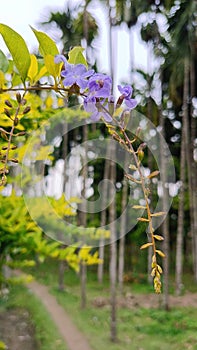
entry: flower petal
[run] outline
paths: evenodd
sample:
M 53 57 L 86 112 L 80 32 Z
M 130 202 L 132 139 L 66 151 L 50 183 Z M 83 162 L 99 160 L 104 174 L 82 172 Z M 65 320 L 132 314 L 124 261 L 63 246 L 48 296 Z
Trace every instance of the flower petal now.
M 112 122 L 113 118 L 109 115 L 111 114 L 106 113 L 102 113 L 104 114 L 102 115 L 106 122 Z
M 55 63 L 58 63 L 56 64 L 63 62 L 64 62 L 66 66 L 68 64 L 67 60 L 64 55 L 56 55 L 54 59 Z
M 80 77 L 81 78 L 76 79 L 76 83 L 80 88 L 84 90 L 85 89 L 86 89 L 88 83 L 87 80 L 84 79 Z
M 77 75 L 81 75 L 87 72 L 87 70 L 85 66 L 86 65 L 80 64 L 78 64 L 74 66 L 73 69 L 73 74 Z
M 92 114 L 90 118 L 91 120 L 96 122 L 96 121 L 100 120 L 101 116 L 100 112 L 97 111 L 99 110 L 96 111 Z
M 68 74 L 63 81 L 63 85 L 67 87 L 70 86 L 72 86 L 75 82 L 75 81 L 74 77 L 70 74 Z
M 131 99 L 127 98 L 129 99 L 125 99 L 125 103 L 129 109 L 134 109 L 137 105 L 137 101 L 135 99 Z
M 83 73 L 83 77 L 85 78 L 89 77 L 93 75 L 95 71 L 93 69 L 91 70 L 86 71 L 88 72 Z
M 118 89 L 121 93 L 123 96 L 123 97 L 127 98 L 131 96 L 133 91 L 132 87 L 129 85 L 127 85 L 123 87 L 119 85 L 118 84 Z

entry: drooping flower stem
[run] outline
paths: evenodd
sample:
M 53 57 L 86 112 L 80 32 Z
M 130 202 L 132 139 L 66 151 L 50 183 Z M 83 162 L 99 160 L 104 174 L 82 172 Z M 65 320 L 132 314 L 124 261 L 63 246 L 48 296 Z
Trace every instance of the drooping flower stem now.
M 146 180 L 154 176 L 158 175 L 158 171 L 152 172 L 147 178 L 143 175 L 141 167 L 141 162 L 143 158 L 143 148 L 147 145 L 142 144 L 135 150 L 133 145 L 137 139 L 137 137 L 131 140 L 130 139 L 125 129 L 122 125 L 120 121 L 113 117 L 116 127 L 106 124 L 108 128 L 110 135 L 123 146 L 125 150 L 133 155 L 135 165 L 134 166 L 139 175 L 139 180 L 136 179 L 129 174 L 125 175 L 128 180 L 135 182 L 141 186 L 145 202 L 145 206 L 134 206 L 133 209 L 142 209 L 146 210 L 147 217 L 139 217 L 137 221 L 146 222 L 149 226 L 149 230 L 148 234 L 150 235 L 151 242 L 142 245 L 140 249 L 151 247 L 153 251 L 152 258 L 152 268 L 151 275 L 154 280 L 154 288 L 156 293 L 161 293 L 161 278 L 162 270 L 161 266 L 157 262 L 157 255 L 164 257 L 164 253 L 156 248 L 156 240 L 160 241 L 164 240 L 162 236 L 154 234 L 153 221 L 153 216 L 159 216 L 164 214 L 163 212 L 155 213 L 151 213 L 149 202 L 149 195 L 150 191 L 146 184 Z
M 155 241 L 153 224 L 151 211 L 149 203 L 149 190 L 146 186 L 145 182 L 145 178 L 142 172 L 141 167 L 141 160 L 139 160 L 139 156 L 138 152 L 139 148 L 135 152 L 133 145 L 130 140 L 124 128 L 123 129 L 118 121 L 118 125 L 120 129 L 120 131 L 123 136 L 127 146 L 129 152 L 132 153 L 135 163 L 135 165 L 139 174 L 142 189 L 144 198 L 146 205 L 147 219 L 144 219 L 148 221 L 149 229 L 149 234 L 151 239 L 151 243 L 147 243 L 147 247 L 152 247 L 153 252 L 152 259 L 152 273 L 151 273 L 154 278 L 154 286 L 156 294 L 161 292 L 161 282 L 160 280 L 161 268 L 159 268 L 160 272 L 158 271 L 157 256 L 156 241 Z M 139 218 L 139 221 L 143 221 L 144 218 Z

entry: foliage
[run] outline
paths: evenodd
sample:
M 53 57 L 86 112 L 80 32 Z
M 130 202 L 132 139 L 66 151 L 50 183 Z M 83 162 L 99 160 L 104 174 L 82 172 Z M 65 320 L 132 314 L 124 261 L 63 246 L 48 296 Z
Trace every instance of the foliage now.
M 19 311 L 24 309 L 28 311 L 31 320 L 31 324 L 33 325 L 35 332 L 34 336 L 38 347 L 41 350 L 52 350 L 57 349 L 62 350 L 66 350 L 66 346 L 57 329 L 54 323 L 43 305 L 27 288 L 22 285 L 18 286 L 15 285 L 11 287 L 10 292 L 8 298 L 1 303 L 1 311 L 11 309 Z
M 135 148 L 134 143 L 139 140 L 136 136 L 132 140 L 126 131 L 127 122 L 129 115 L 129 111 L 136 107 L 137 103 L 132 96 L 132 88 L 128 85 L 123 87 L 118 85 L 120 96 L 116 102 L 111 94 L 112 84 L 112 80 L 109 76 L 95 72 L 87 69 L 85 59 L 82 54 L 83 49 L 77 46 L 69 52 L 69 61 L 62 55 L 58 55 L 58 50 L 56 45 L 51 38 L 44 33 L 32 29 L 39 43 L 39 50 L 44 59 L 42 70 L 46 71 L 50 79 L 48 83 L 40 84 L 38 88 L 30 84 L 37 75 L 37 69 L 38 63 L 35 56 L 31 58 L 25 43 L 22 38 L 20 40 L 22 44 L 20 49 L 26 53 L 22 57 L 19 65 L 18 58 L 20 53 L 13 44 L 13 37 L 17 40 L 18 34 L 10 28 L 2 26 L 2 35 L 12 55 L 13 63 L 18 69 L 18 74 L 23 83 L 23 87 L 17 87 L 13 89 L 7 81 L 0 91 L 7 94 L 10 91 L 22 89 L 24 91 L 22 96 L 17 92 L 16 97 L 17 103 L 17 107 L 13 116 L 8 108 L 4 108 L 4 113 L 11 121 L 11 130 L 1 129 L 3 135 L 7 142 L 6 150 L 6 154 L 2 156 L 2 161 L 4 165 L 2 169 L 2 185 L 6 184 L 6 176 L 9 171 L 8 166 L 8 162 L 18 162 L 18 159 L 10 158 L 10 152 L 13 138 L 21 133 L 15 134 L 15 129 L 19 123 L 19 113 L 25 114 L 29 113 L 31 108 L 29 106 L 23 107 L 26 103 L 25 96 L 29 90 L 39 91 L 44 90 L 59 93 L 62 97 L 67 98 L 71 95 L 78 95 L 84 98 L 84 109 L 91 114 L 91 120 L 96 121 L 102 119 L 106 125 L 109 133 L 127 152 L 133 156 L 134 164 L 130 164 L 130 170 L 138 173 L 138 180 L 131 173 L 126 175 L 129 181 L 139 184 L 141 186 L 145 202 L 145 206 L 135 206 L 135 209 L 144 209 L 146 212 L 146 217 L 139 217 L 137 221 L 146 222 L 149 226 L 149 233 L 151 242 L 142 245 L 141 250 L 151 246 L 153 250 L 152 261 L 152 275 L 154 279 L 154 287 L 156 292 L 160 294 L 161 288 L 161 279 L 162 269 L 157 262 L 157 255 L 164 257 L 164 253 L 160 250 L 156 248 L 156 241 L 164 239 L 161 236 L 155 235 L 152 220 L 153 217 L 166 214 L 162 212 L 153 213 L 150 208 L 149 201 L 149 189 L 147 181 L 158 175 L 159 171 L 154 171 L 149 176 L 144 176 L 141 169 L 141 163 L 144 157 L 144 149 L 146 145 L 142 143 Z M 5 103 L 11 110 L 12 107 L 11 102 L 6 100 Z M 24 63 L 27 67 L 25 72 L 21 67 Z M 121 107 L 124 102 L 126 105 L 126 111 Z
M 72 267 L 75 271 L 79 271 L 79 268 L 81 261 L 88 265 L 96 264 L 102 262 L 98 259 L 97 252 L 91 254 L 91 247 L 86 247 L 82 245 L 80 248 L 75 246 L 61 248 L 63 247 L 61 242 L 51 240 L 44 236 L 41 229 L 32 220 L 22 197 L 17 195 L 13 192 L 11 196 L 1 196 L 0 219 L 0 224 L 1 228 L 0 233 L 0 246 L 1 250 L 0 259 L 0 280 L 1 284 L 13 282 L 16 283 L 21 283 L 24 279 L 29 281 L 29 276 L 25 277 L 11 276 L 5 276 L 2 269 L 6 266 L 13 269 L 35 266 L 35 257 L 37 254 L 37 260 L 43 262 L 47 256 L 60 260 L 67 261 L 68 265 Z M 50 199 L 58 211 L 59 215 L 73 215 L 68 206 L 68 201 L 66 201 L 61 197 L 58 202 L 53 199 Z
M 118 305 L 118 317 L 119 341 L 116 343 L 111 343 L 108 338 L 105 331 L 110 322 L 108 310 L 109 296 L 109 289 L 107 275 L 102 286 L 95 279 L 95 272 L 89 272 L 87 280 L 88 294 L 88 307 L 83 312 L 79 312 L 78 307 L 80 303 L 80 290 L 76 276 L 70 271 L 65 275 L 66 289 L 64 293 L 57 291 L 56 282 L 52 276 L 56 273 L 57 269 L 49 260 L 48 263 L 42 265 L 41 269 L 32 268 L 33 272 L 38 280 L 48 285 L 51 291 L 56 297 L 58 301 L 70 315 L 76 324 L 87 336 L 93 349 L 102 349 L 107 347 L 112 350 L 120 350 L 124 347 L 126 349 L 139 349 L 140 346 L 148 350 L 160 348 L 164 350 L 168 344 L 171 350 L 180 350 L 180 343 L 183 348 L 188 345 L 195 348 L 196 340 L 196 309 L 194 308 L 192 312 L 190 307 L 182 307 L 174 308 L 167 312 L 159 308 L 145 308 L 139 305 L 130 309 L 126 307 L 122 307 L 120 302 Z M 124 284 L 124 294 L 123 299 L 126 300 L 127 296 L 133 298 L 141 296 L 143 300 L 148 300 L 152 293 L 151 287 L 146 284 L 139 284 L 133 283 L 128 285 Z M 191 284 L 188 280 L 187 286 L 190 288 Z M 157 327 L 157 333 L 154 332 Z M 95 302 L 98 301 L 98 306 Z

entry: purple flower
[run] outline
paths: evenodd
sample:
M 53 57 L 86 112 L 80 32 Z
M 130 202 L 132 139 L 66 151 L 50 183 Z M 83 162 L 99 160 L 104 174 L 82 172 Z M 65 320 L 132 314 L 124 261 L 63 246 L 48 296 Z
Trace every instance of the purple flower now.
M 132 109 L 136 107 L 137 106 L 137 102 L 136 100 L 131 98 L 131 97 L 133 90 L 131 86 L 129 85 L 125 85 L 127 86 L 121 87 L 119 84 L 118 86 L 118 90 L 120 91 L 121 95 L 119 98 L 118 103 L 119 104 L 121 104 L 124 99 L 125 101 L 125 103 L 129 109 Z
M 82 90 L 86 89 L 88 82 L 87 78 L 94 74 L 94 70 L 87 70 L 86 66 L 82 64 L 78 64 L 74 65 L 75 64 L 69 64 L 65 57 L 62 55 L 57 55 L 55 58 L 55 62 L 59 64 L 62 60 L 63 61 L 65 65 L 65 70 L 63 70 L 61 74 L 64 79 L 63 82 L 64 86 L 72 86 L 73 84 L 77 84 Z
M 90 96 L 94 96 L 100 98 L 107 98 L 109 97 L 111 93 L 112 83 L 112 79 L 108 76 L 104 74 L 97 73 L 93 75 L 92 75 L 89 80 L 88 83 L 89 92 Z
M 111 102 L 111 97 L 112 79 L 108 76 L 104 74 L 96 73 L 89 78 L 88 83 L 88 94 L 84 100 L 84 108 L 86 111 L 91 113 L 91 120 L 96 121 L 97 121 L 102 118 L 104 118 L 106 122 L 110 122 L 112 121 L 112 117 L 111 116 L 109 111 L 108 113 L 108 105 L 106 102 L 106 98 L 110 99 L 110 104 Z
M 106 106 L 104 109 L 103 103 L 96 100 L 97 99 L 93 96 L 91 97 L 86 97 L 84 101 L 84 108 L 87 112 L 91 113 L 91 120 L 96 122 L 102 118 L 104 118 L 106 122 L 111 122 L 112 120 L 112 118 L 110 114 L 106 109 Z
M 84 90 L 87 87 L 88 83 L 87 78 L 91 76 L 94 72 L 94 70 L 87 70 L 87 69 L 84 64 L 70 65 L 71 64 L 67 65 L 66 70 L 62 71 L 61 75 L 65 78 L 63 81 L 64 86 L 72 86 L 73 84 L 77 84 L 80 88 Z
M 69 63 L 68 62 L 64 55 L 56 55 L 54 59 L 54 61 L 57 65 L 58 64 L 62 62 L 66 65 L 65 66 Z

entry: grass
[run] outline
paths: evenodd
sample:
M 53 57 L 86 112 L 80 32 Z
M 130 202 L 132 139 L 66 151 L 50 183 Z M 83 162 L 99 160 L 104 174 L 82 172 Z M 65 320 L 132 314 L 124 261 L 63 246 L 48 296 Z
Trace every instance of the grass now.
M 39 280 L 49 286 L 51 293 L 55 295 L 58 301 L 65 309 L 79 329 L 85 334 L 91 345 L 93 350 L 107 349 L 110 350 L 167 350 L 179 350 L 186 349 L 197 350 L 197 308 L 175 308 L 168 312 L 163 310 L 154 308 L 150 309 L 136 308 L 131 310 L 124 308 L 119 308 L 117 313 L 118 339 L 117 343 L 110 342 L 110 309 L 109 305 L 99 308 L 94 306 L 92 302 L 94 298 L 100 296 L 109 298 L 109 282 L 106 276 L 103 286 L 98 285 L 96 280 L 95 273 L 89 273 L 87 287 L 88 304 L 86 310 L 80 310 L 80 296 L 79 277 L 73 272 L 68 270 L 65 274 L 65 283 L 66 287 L 65 292 L 59 292 L 57 288 L 57 279 L 53 279 L 57 274 L 57 266 L 49 262 L 46 266 L 42 265 L 37 270 L 36 275 Z M 144 295 L 145 299 L 148 293 L 152 292 L 152 287 L 144 284 L 134 284 L 125 286 L 125 292 L 139 293 Z M 189 281 L 189 275 L 185 280 Z
M 111 343 L 109 339 L 110 319 L 110 312 L 109 307 L 95 308 L 90 305 L 84 310 L 79 312 L 79 298 L 69 293 L 60 293 L 55 289 L 52 290 L 58 301 L 68 312 L 76 324 L 86 335 L 91 345 L 94 350 L 106 349 L 111 350 L 140 350 L 167 350 L 177 350 L 188 349 L 197 350 L 197 309 L 185 308 L 174 309 L 169 312 L 163 310 L 153 309 L 146 309 L 140 308 L 131 310 L 122 308 L 118 310 L 118 340 L 117 344 Z
M 55 324 L 50 317 L 48 313 L 44 307 L 41 301 L 36 298 L 30 291 L 21 285 L 19 286 L 12 286 L 9 296 L 7 300 L 1 301 L 0 308 L 1 311 L 8 309 L 14 308 L 14 309 L 18 308 L 28 310 L 30 314 L 31 318 L 31 323 L 33 324 L 35 331 L 35 336 L 38 347 L 39 350 L 67 350 L 64 342 L 59 334 Z

